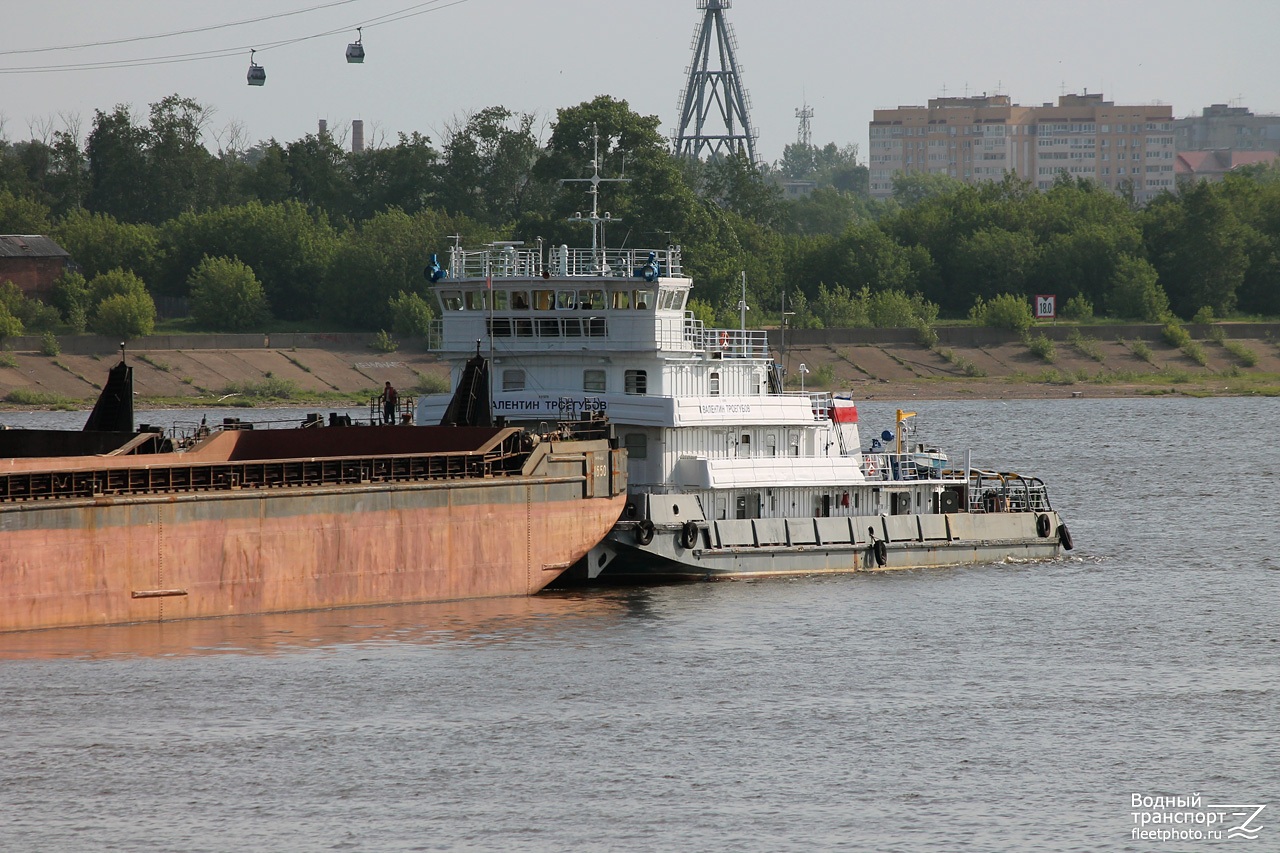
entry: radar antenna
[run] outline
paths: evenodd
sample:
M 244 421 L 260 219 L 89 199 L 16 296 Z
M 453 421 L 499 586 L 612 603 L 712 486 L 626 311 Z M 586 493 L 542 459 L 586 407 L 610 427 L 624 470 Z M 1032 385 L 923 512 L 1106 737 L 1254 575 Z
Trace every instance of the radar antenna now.
M 755 146 L 757 134 L 749 119 L 749 97 L 742 84 L 741 68 L 736 59 L 736 39 L 723 14 L 731 5 L 731 0 L 697 0 L 697 8 L 705 12 L 693 40 L 693 59 L 687 71 L 688 81 L 679 103 L 680 124 L 673 141 L 675 153 L 695 158 L 706 154 L 714 158 L 724 152 L 744 154 L 753 165 L 758 163 Z M 724 130 L 708 126 L 708 118 L 720 118 Z M 713 50 L 720 63 L 718 68 L 713 65 Z

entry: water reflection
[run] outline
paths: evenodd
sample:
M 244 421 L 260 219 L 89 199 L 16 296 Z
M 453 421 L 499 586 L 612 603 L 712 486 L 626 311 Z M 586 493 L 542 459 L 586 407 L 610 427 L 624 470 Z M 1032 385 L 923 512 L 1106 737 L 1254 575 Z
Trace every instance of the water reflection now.
M 517 597 L 420 604 L 359 607 L 295 613 L 244 615 L 208 619 L 58 629 L 0 634 L 0 659 L 98 659 L 216 655 L 274 655 L 340 648 L 389 647 L 403 644 L 484 646 L 491 645 L 561 643 L 610 629 L 622 620 L 651 617 L 651 591 L 644 589 L 578 591 L 555 591 L 528 598 Z

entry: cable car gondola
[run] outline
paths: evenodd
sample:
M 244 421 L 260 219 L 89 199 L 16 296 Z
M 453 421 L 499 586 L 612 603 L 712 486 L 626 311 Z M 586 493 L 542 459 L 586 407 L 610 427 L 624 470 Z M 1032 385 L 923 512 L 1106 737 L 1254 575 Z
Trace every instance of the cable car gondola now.
M 364 63 L 365 51 L 362 44 L 362 28 L 357 28 L 357 40 L 346 47 L 346 59 L 348 63 Z
M 266 78 L 266 73 L 264 68 L 254 62 L 254 55 L 257 50 L 251 50 L 251 62 L 247 74 L 247 81 L 249 86 L 264 86 Z

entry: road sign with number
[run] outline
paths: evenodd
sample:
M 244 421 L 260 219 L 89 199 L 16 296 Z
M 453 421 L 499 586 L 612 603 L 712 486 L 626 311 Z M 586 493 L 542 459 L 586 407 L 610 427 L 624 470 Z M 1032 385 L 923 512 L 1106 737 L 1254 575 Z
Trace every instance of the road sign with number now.
M 1042 295 L 1035 296 L 1035 315 L 1038 319 L 1049 318 L 1056 318 L 1056 295 Z

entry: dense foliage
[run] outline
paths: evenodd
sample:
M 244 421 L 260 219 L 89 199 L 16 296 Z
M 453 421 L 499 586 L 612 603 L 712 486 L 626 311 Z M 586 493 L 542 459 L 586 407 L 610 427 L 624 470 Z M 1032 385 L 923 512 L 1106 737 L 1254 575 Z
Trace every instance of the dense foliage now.
M 1280 314 L 1280 169 L 1254 168 L 1215 184 L 1192 183 L 1139 208 L 1089 182 L 1062 178 L 1045 192 L 1013 177 L 974 187 L 936 175 L 899 176 L 892 200 L 872 202 L 856 147 L 788 145 L 779 163 L 762 169 L 737 157 L 694 163 L 670 155 L 657 117 L 637 115 L 624 102 L 606 96 L 558 111 L 544 143 L 537 138 L 538 118 L 491 106 L 448 125 L 438 146 L 417 131 L 351 154 L 328 132 L 246 146 L 219 139 L 216 152 L 207 147 L 209 108 L 175 94 L 151 106 L 142 120 L 125 104 L 96 114 L 83 141 L 76 124 L 25 142 L 0 141 L 0 233 L 49 233 L 72 254 L 78 270 L 65 276 L 52 300 L 64 324 L 132 336 L 152 326 L 156 302 L 169 314 L 189 313 L 199 328 L 254 329 L 301 323 L 422 335 L 434 304 L 422 272 L 430 253 L 444 253 L 455 238 L 470 246 L 493 240 L 585 244 L 591 235 L 571 218 L 589 205 L 584 184 L 561 180 L 590 175 L 597 129 L 601 173 L 623 180 L 601 184 L 601 207 L 612 215 L 607 244 L 637 247 L 679 243 L 696 285 L 694 310 L 709 322 L 736 323 L 742 271 L 746 271 L 753 325 L 777 322 L 784 298 L 797 326 L 906 325 L 927 329 L 940 315 L 1026 328 L 1025 308 L 1035 293 L 1054 293 L 1070 317 L 1110 316 L 1162 322 L 1208 310 L 1215 317 Z M 0 300 L 0 336 L 49 325 L 49 314 L 17 297 Z M 812 191 L 796 200 L 784 199 L 782 183 L 801 181 Z

